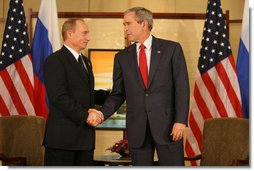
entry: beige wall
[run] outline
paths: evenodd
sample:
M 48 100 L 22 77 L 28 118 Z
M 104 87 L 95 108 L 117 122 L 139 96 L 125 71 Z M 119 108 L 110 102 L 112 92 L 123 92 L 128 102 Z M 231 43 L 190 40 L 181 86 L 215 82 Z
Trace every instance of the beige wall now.
M 143 6 L 149 9 L 153 12 L 170 13 L 205 13 L 207 5 L 207 0 L 56 0 L 57 6 L 59 12 L 114 12 L 122 12 L 131 7 L 138 6 Z M 168 20 L 155 20 L 154 28 L 152 33 L 157 37 L 179 41 L 183 47 L 186 58 L 190 80 L 191 92 L 192 92 L 196 74 L 195 75 L 201 41 L 203 25 L 203 21 L 181 20 L 176 21 Z M 86 19 L 87 22 L 91 30 L 91 40 L 87 48 L 99 48 L 120 49 L 124 47 L 124 34 L 122 24 L 122 19 Z M 108 154 L 110 152 L 104 150 L 123 137 L 121 132 L 103 131 L 97 131 L 96 142 L 96 148 L 95 155 Z M 242 19 L 243 8 L 244 0 L 221 0 L 223 11 L 230 10 L 230 19 Z M 230 24 L 230 40 L 234 56 L 236 59 L 241 28 L 241 24 Z M 40 0 L 23 0 L 26 13 L 27 15 L 28 8 L 32 8 L 33 11 L 39 11 Z M 9 0 L 0 0 L 0 18 L 6 18 L 9 4 Z M 4 22 L 0 22 L 0 46 L 2 43 L 2 38 L 4 30 Z M 64 20 L 60 18 L 59 23 L 60 28 Z M 36 20 L 35 18 L 33 21 L 33 28 L 34 28 Z

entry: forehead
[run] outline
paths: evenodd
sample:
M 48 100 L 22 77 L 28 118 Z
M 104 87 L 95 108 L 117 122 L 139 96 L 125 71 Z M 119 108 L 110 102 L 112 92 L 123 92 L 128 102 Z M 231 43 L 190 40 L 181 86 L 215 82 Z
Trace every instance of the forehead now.
M 124 19 L 125 23 L 127 21 L 135 20 L 136 14 L 135 16 L 135 12 L 130 12 L 124 15 Z
M 88 27 L 84 21 L 77 20 L 76 23 L 76 28 L 79 29 L 88 30 Z

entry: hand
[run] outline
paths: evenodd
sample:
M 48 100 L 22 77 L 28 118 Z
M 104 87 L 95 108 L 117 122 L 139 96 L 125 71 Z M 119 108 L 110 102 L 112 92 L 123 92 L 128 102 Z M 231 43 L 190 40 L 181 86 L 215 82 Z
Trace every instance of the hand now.
M 181 123 L 174 123 L 172 131 L 170 135 L 172 136 L 172 140 L 174 141 L 178 141 L 178 140 L 182 139 L 185 133 L 185 131 L 186 125 Z
M 96 126 L 100 124 L 100 123 L 104 121 L 104 117 L 102 113 L 99 111 L 95 109 L 89 109 L 88 112 L 87 123 L 88 124 L 92 126 Z

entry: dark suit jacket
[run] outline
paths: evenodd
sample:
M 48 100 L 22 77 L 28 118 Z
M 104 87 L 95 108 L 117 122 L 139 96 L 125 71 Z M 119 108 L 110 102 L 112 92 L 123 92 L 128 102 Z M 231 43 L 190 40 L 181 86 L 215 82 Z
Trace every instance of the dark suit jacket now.
M 94 101 L 100 104 L 105 100 L 107 93 L 103 91 L 94 91 L 94 77 L 92 71 L 92 66 L 90 62 L 87 58 L 83 58 L 88 65 L 89 75 L 83 70 L 72 54 L 64 45 L 62 48 L 48 57 L 44 65 L 44 77 L 49 103 L 49 113 L 46 128 L 44 143 L 45 147 L 68 150 L 87 150 L 94 149 L 95 139 L 95 132 L 94 127 L 87 125 L 86 121 L 88 114 L 88 109 L 94 107 Z
M 106 118 L 116 111 L 126 98 L 127 106 L 127 112 L 126 114 L 128 139 L 130 147 L 135 148 L 140 147 L 144 142 L 147 120 L 151 129 L 152 136 L 158 144 L 164 145 L 173 143 L 170 137 L 170 133 L 174 122 L 177 122 L 187 124 L 189 107 L 189 83 L 187 69 L 182 49 L 179 43 L 160 39 L 153 37 L 149 76 L 148 81 L 148 90 L 145 89 L 140 72 L 138 67 L 136 49 L 136 44 L 131 45 L 116 55 L 114 61 L 113 84 L 113 90 L 101 109 Z

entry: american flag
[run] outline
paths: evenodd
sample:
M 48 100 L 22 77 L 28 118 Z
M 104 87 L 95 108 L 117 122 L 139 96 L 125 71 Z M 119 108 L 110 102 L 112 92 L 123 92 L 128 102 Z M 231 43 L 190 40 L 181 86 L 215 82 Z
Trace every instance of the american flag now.
M 209 118 L 230 117 L 242 117 L 241 99 L 236 69 L 230 45 L 221 5 L 220 0 L 209 0 L 207 10 L 205 21 L 198 65 L 197 79 L 196 79 L 194 87 L 193 97 L 191 101 L 191 106 L 189 118 L 189 127 L 186 132 L 186 137 L 185 150 L 187 156 L 193 156 L 201 153 L 202 149 L 202 136 L 204 120 Z M 195 162 L 192 162 L 191 165 L 199 165 Z
M 25 15 L 22 0 L 10 0 L 8 15 L 5 27 L 4 35 L 2 45 L 0 60 L 0 116 L 19 115 L 35 115 L 34 106 L 34 98 L 33 93 L 34 81 L 33 68 L 31 58 L 26 25 Z

